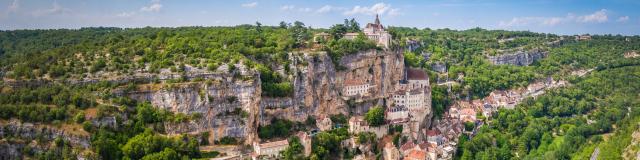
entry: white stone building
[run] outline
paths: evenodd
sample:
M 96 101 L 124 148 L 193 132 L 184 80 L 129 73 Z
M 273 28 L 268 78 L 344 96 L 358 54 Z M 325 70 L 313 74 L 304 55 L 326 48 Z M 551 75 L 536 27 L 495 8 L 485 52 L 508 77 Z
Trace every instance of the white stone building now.
M 403 106 L 394 106 L 387 108 L 387 109 L 385 113 L 386 114 L 385 118 L 389 123 L 390 124 L 394 124 L 401 123 L 409 121 L 409 111 L 407 107 Z
M 346 97 L 359 95 L 361 96 L 364 96 L 369 94 L 370 85 L 363 80 L 359 79 L 348 79 L 344 81 L 343 90 L 343 96 L 348 96 Z
M 425 98 L 424 91 L 419 89 L 415 89 L 411 91 L 400 90 L 396 92 L 397 93 L 393 95 L 394 105 L 397 106 L 403 106 L 408 108 L 410 112 L 416 111 L 420 111 L 424 110 L 425 106 Z

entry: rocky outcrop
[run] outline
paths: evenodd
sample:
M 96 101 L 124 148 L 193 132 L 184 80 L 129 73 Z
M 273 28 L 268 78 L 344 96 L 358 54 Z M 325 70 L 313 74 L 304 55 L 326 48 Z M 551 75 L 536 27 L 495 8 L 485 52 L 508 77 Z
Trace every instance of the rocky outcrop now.
M 88 133 L 81 131 L 72 131 L 62 128 L 67 128 L 64 124 L 61 128 L 45 125 L 29 123 L 23 123 L 18 120 L 12 120 L 8 122 L 0 122 L 0 159 L 22 159 L 22 151 L 24 147 L 28 145 L 31 146 L 33 152 L 44 152 L 46 147 L 47 146 L 39 147 L 37 143 L 32 143 L 32 141 L 37 139 L 44 140 L 44 142 L 50 142 L 58 138 L 61 138 L 72 145 L 75 148 L 79 148 L 86 149 L 90 147 L 90 139 Z
M 514 53 L 495 56 L 488 56 L 489 62 L 490 60 L 493 64 L 498 65 L 508 64 L 520 66 L 527 66 L 540 59 L 544 58 L 549 53 L 545 51 L 536 50 L 532 50 L 534 51 L 518 51 Z
M 223 137 L 230 137 L 245 138 L 245 145 L 257 140 L 256 134 L 258 125 L 268 125 L 271 119 L 278 118 L 296 121 L 304 121 L 310 116 L 315 116 L 335 114 L 351 114 L 347 102 L 351 97 L 344 97 L 342 93 L 345 80 L 350 79 L 356 79 L 363 80 L 371 86 L 366 97 L 356 97 L 362 102 L 368 102 L 365 106 L 384 105 L 385 99 L 390 97 L 399 81 L 403 78 L 404 64 L 404 58 L 401 51 L 392 51 L 370 50 L 344 56 L 336 66 L 325 52 L 307 52 L 291 53 L 289 57 L 291 64 L 287 70 L 291 73 L 285 76 L 293 85 L 294 90 L 293 95 L 286 97 L 261 97 L 260 75 L 235 77 L 231 75 L 212 76 L 204 78 L 206 82 L 196 82 L 165 84 L 151 84 L 139 85 L 137 91 L 117 93 L 141 101 L 148 101 L 155 106 L 175 112 L 190 114 L 199 113 L 203 115 L 200 120 L 181 123 L 165 123 L 165 129 L 168 134 L 180 134 L 185 133 L 196 134 L 202 132 L 210 132 L 210 141 L 216 140 Z M 354 112 L 354 114 L 362 114 L 367 108 L 360 108 L 361 112 Z M 285 70 L 281 66 L 279 70 Z
M 81 131 L 76 131 L 77 133 L 73 133 L 74 131 L 70 131 L 63 129 L 49 126 L 45 125 L 41 125 L 30 123 L 23 123 L 17 120 L 13 120 L 7 123 L 0 123 L 0 138 L 11 137 L 19 137 L 22 139 L 29 139 L 44 138 L 44 140 L 51 141 L 59 137 L 66 141 L 70 142 L 72 145 L 84 148 L 88 148 L 90 145 L 89 136 L 87 132 Z
M 258 116 L 260 97 L 261 93 L 259 76 L 251 76 L 235 78 L 231 75 L 211 77 L 205 82 L 177 83 L 155 89 L 151 87 L 134 92 L 125 93 L 129 97 L 141 101 L 148 101 L 155 106 L 175 112 L 190 114 L 198 113 L 203 115 L 201 119 L 183 123 L 173 123 L 167 122 L 165 126 L 166 133 L 172 134 L 210 132 L 210 140 L 216 140 L 223 137 L 234 137 L 245 138 L 247 144 L 250 144 L 255 135 L 258 122 Z
M 445 63 L 440 62 L 436 62 L 432 64 L 431 65 L 432 70 L 440 73 L 444 73 L 447 72 L 447 67 Z
M 290 78 L 294 85 L 294 93 L 293 97 L 275 98 L 263 97 L 261 104 L 261 117 L 265 125 L 270 119 L 275 117 L 298 121 L 303 121 L 309 116 L 315 116 L 331 114 L 341 114 L 349 115 L 349 108 L 347 104 L 348 98 L 343 96 L 342 92 L 344 87 L 343 85 L 346 79 L 356 79 L 364 81 L 373 87 L 369 89 L 369 95 L 364 97 L 356 97 L 361 101 L 374 101 L 381 106 L 385 98 L 394 92 L 395 87 L 402 78 L 404 67 L 404 59 L 401 51 L 386 51 L 370 50 L 354 54 L 346 55 L 341 59 L 337 68 L 326 53 L 322 52 L 307 52 L 294 54 L 290 59 L 292 63 L 290 70 L 295 74 Z

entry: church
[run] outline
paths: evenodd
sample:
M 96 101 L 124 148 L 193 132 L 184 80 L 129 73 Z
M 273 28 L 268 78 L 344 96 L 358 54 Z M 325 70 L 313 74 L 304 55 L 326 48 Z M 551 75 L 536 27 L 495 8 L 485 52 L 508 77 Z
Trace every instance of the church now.
M 379 47 L 380 46 L 381 46 L 388 49 L 391 43 L 392 36 L 385 30 L 384 26 L 380 23 L 379 17 L 377 14 L 374 23 L 368 23 L 364 29 L 363 31 L 366 36 L 371 40 L 375 41 Z M 358 35 L 358 33 L 346 33 L 343 38 L 350 39 L 355 39 Z

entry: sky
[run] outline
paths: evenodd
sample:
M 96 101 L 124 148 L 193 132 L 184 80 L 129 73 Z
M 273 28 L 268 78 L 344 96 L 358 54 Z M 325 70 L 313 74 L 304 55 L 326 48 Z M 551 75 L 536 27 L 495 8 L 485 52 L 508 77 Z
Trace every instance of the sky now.
M 77 28 L 86 27 L 123 27 L 127 28 L 140 27 L 217 26 L 230 26 L 260 22 L 264 25 L 276 25 L 281 21 L 292 22 L 297 20 L 315 28 L 327 28 L 334 24 L 343 23 L 345 18 L 355 18 L 362 26 L 373 21 L 376 14 L 380 14 L 382 25 L 437 29 L 446 28 L 461 30 L 479 27 L 487 29 L 522 30 L 566 35 L 583 34 L 607 34 L 640 35 L 640 0 L 466 0 L 399 0 L 395 1 L 355 0 L 299 0 L 293 1 L 277 0 L 100 0 L 0 0 L 0 30 Z

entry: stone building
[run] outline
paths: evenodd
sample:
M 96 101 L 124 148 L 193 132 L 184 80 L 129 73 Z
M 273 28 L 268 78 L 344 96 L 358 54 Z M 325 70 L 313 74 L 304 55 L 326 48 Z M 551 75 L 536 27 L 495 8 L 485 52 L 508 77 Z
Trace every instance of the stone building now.
M 378 45 L 379 46 L 381 46 L 385 48 L 389 48 L 392 38 L 391 34 L 388 33 L 380 22 L 379 17 L 380 16 L 376 15 L 376 18 L 374 23 L 368 23 L 364 29 L 363 31 L 366 37 L 371 40 L 375 41 Z M 349 39 L 355 39 L 358 35 L 358 33 L 348 33 L 344 35 L 344 38 Z
M 348 124 L 349 122 L 349 132 L 352 133 L 357 133 L 368 130 L 369 127 L 367 123 L 362 116 L 354 116 L 350 118 Z
M 407 107 L 403 106 L 394 106 L 387 108 L 387 109 L 385 113 L 386 114 L 385 118 L 389 123 L 390 124 L 395 124 L 407 122 L 409 119 L 409 111 Z
M 324 115 L 321 115 L 316 118 L 316 126 L 322 131 L 331 130 L 333 128 L 333 124 L 331 120 L 328 116 Z
M 385 160 L 399 160 L 400 158 L 400 154 L 398 149 L 394 146 L 392 142 L 387 142 L 389 143 L 386 143 L 384 148 L 383 149 L 383 156 Z
M 370 85 L 363 80 L 359 79 L 348 79 L 344 81 L 343 95 L 345 96 L 349 96 L 362 95 L 360 96 L 368 95 L 369 91 Z
M 407 90 L 418 89 L 428 89 L 430 86 L 429 82 L 429 78 L 426 72 L 420 69 L 412 68 L 407 68 L 405 76 L 405 82 L 400 84 L 402 88 Z
M 288 146 L 289 145 L 288 140 L 280 140 L 282 141 L 277 141 L 259 144 L 255 143 L 253 145 L 255 153 L 260 156 L 265 156 L 278 157 L 280 152 L 281 151 L 285 150 Z
M 424 91 L 419 89 L 415 89 L 410 91 L 401 90 L 397 91 L 393 96 L 393 101 L 395 106 L 402 106 L 407 107 L 410 111 L 423 110 L 425 107 L 425 98 Z
M 460 120 L 464 122 L 475 122 L 476 120 L 476 111 L 472 108 L 464 108 L 460 110 L 459 115 Z

